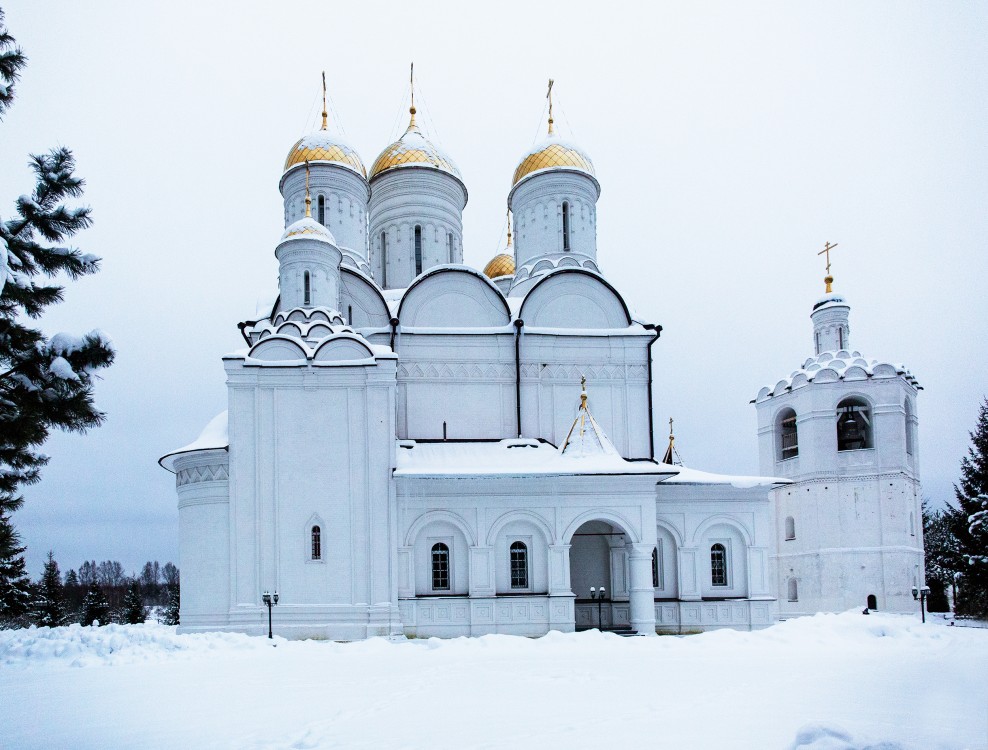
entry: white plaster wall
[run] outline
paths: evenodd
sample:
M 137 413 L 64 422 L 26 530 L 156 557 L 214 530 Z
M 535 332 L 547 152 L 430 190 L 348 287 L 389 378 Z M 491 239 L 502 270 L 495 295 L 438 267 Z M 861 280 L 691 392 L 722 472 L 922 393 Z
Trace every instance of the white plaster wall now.
M 437 265 L 462 262 L 462 212 L 467 200 L 466 189 L 461 181 L 447 173 L 428 168 L 411 167 L 386 171 L 373 180 L 369 208 L 369 222 L 372 271 L 376 282 L 384 288 L 406 288 L 416 276 L 414 249 L 414 229 L 417 224 L 422 228 L 422 272 Z M 386 255 L 381 245 L 381 233 L 388 235 Z M 452 249 L 448 238 L 452 233 Z
M 299 238 L 293 238 L 280 243 L 275 253 L 279 263 L 279 286 L 282 310 L 290 310 L 297 307 L 326 307 L 332 310 L 340 309 L 340 266 L 343 256 L 338 248 L 324 241 Z M 305 303 L 304 288 L 304 272 L 310 273 L 310 293 L 309 302 Z
M 514 219 L 516 266 L 521 266 L 538 257 L 564 253 L 562 207 L 564 201 L 569 203 L 570 248 L 568 252 L 586 259 L 596 261 L 596 203 L 600 190 L 595 179 L 579 171 L 551 170 L 529 177 L 514 187 L 509 197 L 509 203 Z
M 311 162 L 310 167 L 310 188 L 312 217 L 317 220 L 318 197 L 323 195 L 325 202 L 325 226 L 329 228 L 341 248 L 346 248 L 364 260 L 368 260 L 367 235 L 367 207 L 369 188 L 365 179 L 348 168 L 325 163 Z M 282 177 L 281 188 L 285 209 L 285 227 L 305 216 L 305 167 L 301 165 L 293 168 Z

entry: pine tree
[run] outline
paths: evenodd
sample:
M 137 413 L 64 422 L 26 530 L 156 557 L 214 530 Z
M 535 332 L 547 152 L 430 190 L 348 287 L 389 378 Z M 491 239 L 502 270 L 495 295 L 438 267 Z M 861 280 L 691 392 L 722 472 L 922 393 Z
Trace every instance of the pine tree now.
M 0 513 L 0 627 L 17 627 L 27 624 L 25 617 L 30 605 L 31 595 L 31 587 L 23 554 L 25 548 L 19 544 L 18 534 Z
M 176 584 L 168 586 L 169 597 L 165 612 L 164 621 L 164 625 L 176 625 L 180 624 L 180 587 Z
M 988 397 L 980 407 L 978 420 L 975 430 L 970 435 L 972 443 L 967 456 L 961 460 L 961 482 L 954 487 L 959 511 L 954 517 L 952 529 L 959 542 L 960 552 L 965 562 L 958 592 L 957 611 L 964 614 L 988 618 Z
M 36 588 L 32 609 L 33 619 L 38 626 L 56 627 L 65 623 L 66 615 L 66 606 L 63 586 L 58 565 L 54 559 L 53 552 L 49 551 L 47 559 L 44 565 L 42 576 Z
M 129 624 L 139 624 L 145 622 L 147 615 L 147 609 L 144 607 L 140 584 L 137 579 L 132 579 L 123 603 L 124 610 L 123 617 L 123 621 Z
M 98 271 L 100 259 L 65 245 L 68 239 L 91 223 L 89 207 L 67 207 L 65 200 L 81 196 L 84 182 L 72 174 L 76 165 L 70 150 L 60 146 L 43 155 L 30 155 L 29 164 L 37 180 L 33 191 L 17 199 L 13 217 L 0 220 L 0 417 L 0 523 L 7 546 L 0 546 L 0 559 L 12 558 L 17 546 L 9 515 L 23 503 L 18 488 L 39 481 L 41 469 L 50 459 L 38 450 L 52 429 L 82 432 L 101 423 L 105 416 L 95 408 L 92 395 L 94 372 L 112 363 L 114 353 L 108 339 L 97 330 L 80 337 L 62 333 L 49 338 L 26 322 L 40 317 L 47 307 L 63 300 L 63 287 L 48 282 L 63 272 L 70 280 Z M 3 14 L 0 10 L 0 118 L 13 101 L 14 86 L 27 59 L 5 28 Z
M 106 625 L 109 621 L 110 607 L 105 595 L 98 583 L 93 582 L 90 587 L 83 602 L 83 611 L 82 624 L 88 626 L 96 622 L 100 625 Z

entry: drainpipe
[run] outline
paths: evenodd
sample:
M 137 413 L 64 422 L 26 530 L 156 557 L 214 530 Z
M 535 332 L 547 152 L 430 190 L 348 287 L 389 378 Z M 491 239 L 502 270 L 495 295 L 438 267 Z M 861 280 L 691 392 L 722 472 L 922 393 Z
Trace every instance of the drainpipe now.
M 521 332 L 524 322 L 520 319 L 514 320 L 515 332 L 515 351 L 516 397 L 516 414 L 517 436 L 522 438 L 521 399 L 521 383 L 520 360 L 520 338 Z
M 393 353 L 395 350 L 395 342 L 397 326 L 399 325 L 399 319 L 395 317 L 390 319 L 391 330 L 390 347 Z
M 650 341 L 648 345 L 648 366 L 647 370 L 648 382 L 647 394 L 648 398 L 649 443 L 649 456 L 650 460 L 654 461 L 655 451 L 654 452 L 653 413 L 653 404 L 652 383 L 653 379 L 652 368 L 652 346 L 658 339 L 662 330 L 662 326 L 655 324 L 644 324 L 643 328 L 653 331 L 655 335 Z

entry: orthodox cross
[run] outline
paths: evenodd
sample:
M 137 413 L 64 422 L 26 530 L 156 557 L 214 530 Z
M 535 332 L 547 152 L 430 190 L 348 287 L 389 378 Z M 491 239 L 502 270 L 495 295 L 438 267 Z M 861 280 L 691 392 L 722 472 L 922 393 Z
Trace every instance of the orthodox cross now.
M 670 433 L 670 438 L 674 437 L 673 436 L 673 424 L 674 420 L 670 417 L 669 421 Z
M 824 280 L 826 285 L 826 293 L 832 293 L 832 288 L 833 278 L 830 273 L 831 265 L 829 254 L 831 250 L 837 247 L 838 243 L 831 243 L 827 241 L 823 250 L 819 251 L 817 255 L 822 255 L 826 254 L 826 276 Z
M 547 93 L 547 97 L 549 104 L 548 131 L 548 135 L 554 135 L 554 130 L 553 107 L 551 92 L 554 83 L 554 79 L 549 79 Z
M 325 130 L 327 129 L 328 114 L 327 109 L 327 95 L 326 76 L 325 71 L 322 71 L 322 95 L 323 99 L 322 118 L 322 129 Z

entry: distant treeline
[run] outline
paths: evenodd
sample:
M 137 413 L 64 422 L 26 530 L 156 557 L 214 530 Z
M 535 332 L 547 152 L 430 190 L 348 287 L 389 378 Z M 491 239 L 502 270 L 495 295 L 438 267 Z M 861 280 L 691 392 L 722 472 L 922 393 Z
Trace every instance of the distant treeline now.
M 157 619 L 166 624 L 178 624 L 179 596 L 179 569 L 170 562 L 160 565 L 158 561 L 147 561 L 138 574 L 127 574 L 119 561 L 84 561 L 77 570 L 71 568 L 63 577 L 53 555 L 50 551 L 39 579 L 31 584 L 31 602 L 27 613 L 16 619 L 0 624 L 5 627 L 54 626 L 78 623 L 84 625 L 116 623 L 142 623 L 154 613 Z

